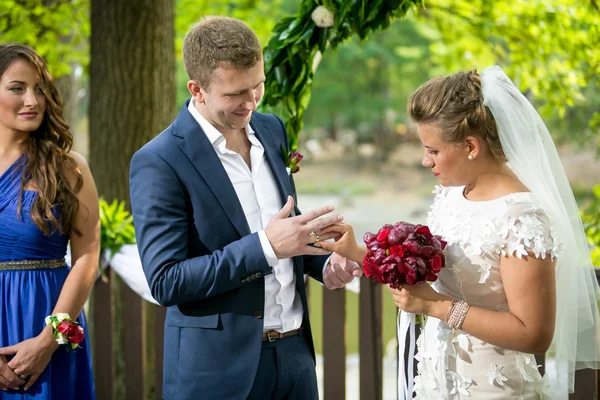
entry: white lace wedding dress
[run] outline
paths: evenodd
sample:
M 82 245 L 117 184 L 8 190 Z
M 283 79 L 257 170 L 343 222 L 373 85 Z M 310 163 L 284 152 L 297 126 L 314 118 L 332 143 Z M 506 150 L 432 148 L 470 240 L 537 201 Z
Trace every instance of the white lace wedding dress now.
M 476 202 L 467 200 L 463 194 L 464 187 L 445 188 L 439 187 L 434 192 L 436 196 L 427 221 L 432 233 L 439 235 L 448 243 L 445 251 L 446 263 L 433 287 L 439 292 L 452 297 L 463 299 L 474 306 L 497 311 L 508 311 L 509 309 L 499 269 L 500 257 L 505 254 L 520 256 L 531 254 L 542 258 L 556 255 L 548 217 L 532 193 L 516 193 L 489 201 Z M 417 365 L 418 375 L 414 380 L 416 399 L 541 399 L 547 398 L 548 388 L 538 370 L 537 364 L 533 355 L 496 347 L 461 331 L 454 333 L 440 320 L 429 317 L 418 341 Z

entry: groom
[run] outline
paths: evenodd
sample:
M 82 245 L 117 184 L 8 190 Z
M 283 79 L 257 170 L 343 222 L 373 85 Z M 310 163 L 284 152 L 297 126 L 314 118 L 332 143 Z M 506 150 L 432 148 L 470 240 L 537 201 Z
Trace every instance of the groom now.
M 295 189 L 282 158 L 282 147 L 288 148 L 286 131 L 279 117 L 254 112 L 263 94 L 265 78 L 261 46 L 255 34 L 242 21 L 224 17 L 204 17 L 185 37 L 183 47 L 184 64 L 190 79 L 187 84 L 191 97 L 172 124 L 133 156 L 130 172 L 131 201 L 139 250 L 144 270 L 154 298 L 161 304 L 168 307 L 165 330 L 163 399 L 317 399 L 314 352 L 307 307 L 304 273 L 322 282 L 330 289 L 340 288 L 362 273 L 359 266 L 334 254 L 329 262 L 326 251 L 308 245 L 320 239 L 314 232 L 340 221 L 341 217 L 330 214 L 333 208 L 328 206 L 300 216 L 294 204 Z

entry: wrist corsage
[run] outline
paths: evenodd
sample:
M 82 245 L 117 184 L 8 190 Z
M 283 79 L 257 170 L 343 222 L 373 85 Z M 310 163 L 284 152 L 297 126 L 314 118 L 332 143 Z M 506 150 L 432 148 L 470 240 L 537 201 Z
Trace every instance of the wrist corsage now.
M 51 325 L 53 330 L 53 335 L 57 343 L 61 345 L 70 345 L 66 348 L 76 349 L 83 340 L 84 340 L 85 336 L 83 328 L 76 322 L 71 319 L 68 313 L 58 313 L 58 314 L 46 317 L 45 320 L 46 325 Z

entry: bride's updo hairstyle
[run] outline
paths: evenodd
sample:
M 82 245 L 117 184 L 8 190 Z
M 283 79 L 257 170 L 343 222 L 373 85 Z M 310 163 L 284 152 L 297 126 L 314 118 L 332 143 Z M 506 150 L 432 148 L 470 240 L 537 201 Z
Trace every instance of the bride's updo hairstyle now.
M 461 72 L 448 76 L 431 79 L 417 89 L 412 95 L 409 101 L 408 112 L 413 121 L 418 124 L 433 124 L 440 128 L 442 137 L 446 141 L 454 143 L 461 143 L 467 136 L 477 136 L 484 140 L 492 156 L 499 162 L 507 161 L 500 143 L 496 123 L 492 114 L 484 104 L 480 76 L 474 68 L 468 72 Z

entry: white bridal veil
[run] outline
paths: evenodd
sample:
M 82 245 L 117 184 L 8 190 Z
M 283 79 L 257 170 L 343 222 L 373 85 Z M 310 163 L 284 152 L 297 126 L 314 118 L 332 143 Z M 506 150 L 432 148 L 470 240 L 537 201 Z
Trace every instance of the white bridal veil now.
M 575 370 L 585 368 L 597 368 L 595 363 L 600 361 L 600 335 L 598 305 L 600 292 L 591 261 L 588 246 L 576 203 L 566 175 L 551 137 L 546 126 L 534 108 L 498 65 L 486 68 L 480 75 L 484 101 L 496 120 L 500 141 L 509 165 L 523 183 L 535 194 L 551 217 L 554 237 L 559 247 L 556 268 L 556 280 L 557 302 L 556 326 L 552 344 L 546 355 L 546 378 L 554 393 L 553 397 L 564 399 L 573 391 Z

